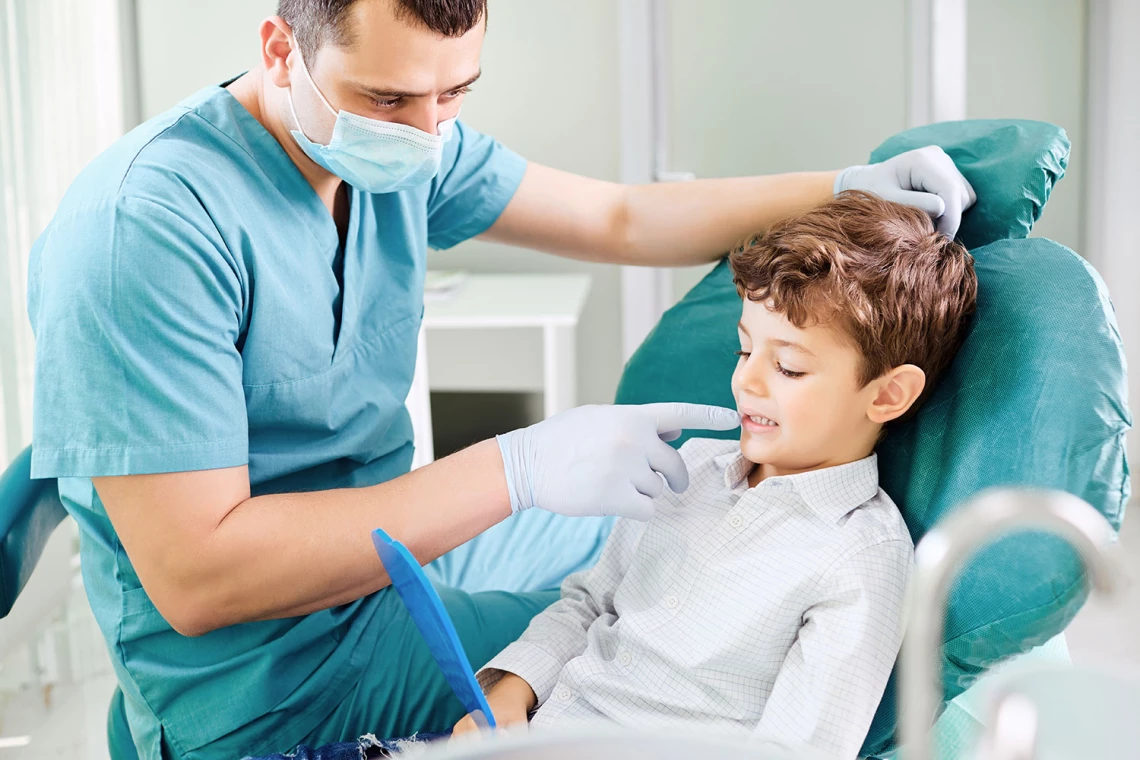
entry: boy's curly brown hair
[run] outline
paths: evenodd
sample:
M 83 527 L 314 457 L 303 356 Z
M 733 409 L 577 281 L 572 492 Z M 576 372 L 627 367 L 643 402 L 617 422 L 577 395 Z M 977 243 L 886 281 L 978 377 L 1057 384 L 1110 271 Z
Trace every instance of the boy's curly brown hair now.
M 926 213 L 861 191 L 848 191 L 810 212 L 776 223 L 765 233 L 745 242 L 730 254 L 730 263 L 739 294 L 783 314 L 800 329 L 810 324 L 833 324 L 852 340 L 862 357 L 859 388 L 897 366 L 912 363 L 926 373 L 926 386 L 911 411 L 923 402 L 952 360 L 965 337 L 976 304 L 977 284 L 972 257 L 963 246 L 937 232 Z

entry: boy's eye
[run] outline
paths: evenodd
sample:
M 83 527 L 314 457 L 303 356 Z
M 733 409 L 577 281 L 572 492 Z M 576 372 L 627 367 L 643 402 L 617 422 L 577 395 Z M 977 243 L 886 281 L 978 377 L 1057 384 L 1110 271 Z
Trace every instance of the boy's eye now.
M 799 372 L 786 369 L 781 364 L 777 363 L 777 368 L 780 373 L 787 377 L 792 378 L 799 378 L 804 376 L 807 372 Z
M 750 356 L 750 352 L 742 350 L 738 350 L 734 352 L 735 355 L 746 358 Z

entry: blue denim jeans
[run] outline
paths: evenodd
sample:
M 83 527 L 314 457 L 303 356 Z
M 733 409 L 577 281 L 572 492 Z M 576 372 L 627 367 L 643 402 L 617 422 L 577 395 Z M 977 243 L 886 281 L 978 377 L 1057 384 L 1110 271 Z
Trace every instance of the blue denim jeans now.
M 422 733 L 406 739 L 378 739 L 371 735 L 362 736 L 356 741 L 327 744 L 317 748 L 312 748 L 302 745 L 287 754 L 280 754 L 259 758 L 248 758 L 244 760 L 370 760 L 374 758 L 385 758 L 398 756 L 400 750 L 411 744 L 427 743 L 448 739 L 450 732 L 444 733 Z

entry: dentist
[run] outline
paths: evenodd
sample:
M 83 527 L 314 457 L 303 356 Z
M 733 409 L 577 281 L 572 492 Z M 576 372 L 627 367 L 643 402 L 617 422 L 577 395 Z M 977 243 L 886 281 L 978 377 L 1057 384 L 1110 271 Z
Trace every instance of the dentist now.
M 369 539 L 371 528 L 384 527 L 426 564 L 520 512 L 496 531 L 549 527 L 563 516 L 652 516 L 652 499 L 666 486 L 683 491 L 689 478 L 678 455 L 664 442 L 684 428 L 728 430 L 739 423 L 734 411 L 687 405 L 580 408 L 475 446 L 411 473 L 412 430 L 404 405 L 414 367 L 426 252 L 476 237 L 585 260 L 674 267 L 714 260 L 741 237 L 853 187 L 924 208 L 952 236 L 973 193 L 944 152 L 928 147 L 878 165 L 826 172 L 627 187 L 532 164 L 457 120 L 467 89 L 479 78 L 486 0 L 281 0 L 278 13 L 260 26 L 260 66 L 234 80 L 202 91 L 123 137 L 84 169 L 31 253 L 28 309 L 37 340 L 33 475 L 59 478 L 61 498 L 79 524 L 85 586 L 114 663 L 136 747 L 144 760 L 237 758 L 374 734 L 399 735 L 451 726 L 462 714 L 387 582 Z M 471 593 L 443 586 L 442 594 L 476 668 L 519 635 L 532 616 L 557 598 L 557 591 Z M 577 519 L 532 539 L 557 559 L 565 529 L 599 547 L 611 522 Z M 496 557 L 467 555 L 470 562 L 519 564 L 505 543 Z M 549 568 L 558 578 L 589 559 L 580 556 Z

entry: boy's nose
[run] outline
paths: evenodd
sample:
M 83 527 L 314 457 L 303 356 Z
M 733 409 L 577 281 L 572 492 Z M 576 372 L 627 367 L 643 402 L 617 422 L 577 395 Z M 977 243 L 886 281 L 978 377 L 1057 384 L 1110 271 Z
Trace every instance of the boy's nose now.
M 765 380 L 764 375 L 758 366 L 747 364 L 742 368 L 741 375 L 741 389 L 754 396 L 761 397 L 766 397 L 768 394 L 768 386 Z

